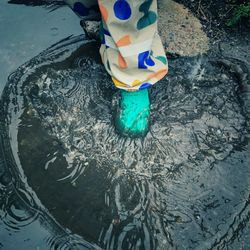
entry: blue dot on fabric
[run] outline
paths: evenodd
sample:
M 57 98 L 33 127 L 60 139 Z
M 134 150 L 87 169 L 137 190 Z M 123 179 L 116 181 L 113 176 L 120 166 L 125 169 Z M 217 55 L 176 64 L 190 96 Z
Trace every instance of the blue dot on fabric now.
M 114 12 L 116 17 L 121 20 L 126 20 L 130 18 L 131 14 L 131 10 L 130 6 L 126 0 L 117 0 L 115 4 L 114 5 Z
M 83 3 L 77 2 L 76 2 L 73 7 L 73 11 L 77 13 L 81 16 L 85 16 L 89 15 L 89 9 L 82 4 Z
M 138 58 L 138 68 L 143 69 L 147 69 L 147 66 L 154 66 L 155 64 L 151 57 L 150 56 L 150 52 L 148 51 L 144 51 L 146 52 L 139 53 Z
M 139 89 L 140 90 L 146 89 L 151 87 L 153 85 L 149 83 L 145 83 L 141 85 Z

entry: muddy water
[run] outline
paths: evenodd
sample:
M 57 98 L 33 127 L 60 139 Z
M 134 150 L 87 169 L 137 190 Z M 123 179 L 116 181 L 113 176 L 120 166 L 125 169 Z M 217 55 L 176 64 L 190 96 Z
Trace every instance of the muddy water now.
M 249 95 L 244 64 L 229 58 L 223 61 L 214 56 L 172 59 L 170 65 L 170 74 L 150 91 L 152 105 L 151 112 L 151 129 L 145 138 L 133 139 L 121 137 L 114 131 L 113 116 L 119 97 L 103 67 L 100 62 L 96 43 L 86 40 L 83 45 L 83 37 L 66 40 L 52 47 L 22 66 L 11 75 L 3 97 L 2 124 L 8 124 L 3 130 L 8 130 L 15 161 L 18 166 L 10 166 L 12 175 L 16 177 L 18 194 L 25 193 L 25 204 L 36 212 L 32 213 L 26 208 L 6 201 L 6 206 L 2 207 L 2 228 L 8 231 L 12 228 L 24 232 L 27 226 L 39 221 L 37 211 L 41 211 L 42 225 L 46 228 L 52 228 L 52 239 L 62 239 L 62 231 L 58 232 L 55 225 L 45 218 L 55 219 L 61 226 L 61 230 L 67 228 L 73 233 L 106 249 L 247 249 L 250 242 L 249 225 L 249 211 L 250 163 L 248 139 L 249 135 Z M 71 239 L 66 247 L 64 242 L 57 241 L 57 245 L 68 249 L 75 249 L 69 244 L 82 244 L 82 239 L 70 234 Z M 4 200 L 11 196 L 13 192 L 5 192 Z M 41 247 L 46 248 L 49 241 L 43 241 Z M 9 162 L 9 153 L 4 151 Z M 48 221 L 48 225 L 44 225 L 44 221 Z

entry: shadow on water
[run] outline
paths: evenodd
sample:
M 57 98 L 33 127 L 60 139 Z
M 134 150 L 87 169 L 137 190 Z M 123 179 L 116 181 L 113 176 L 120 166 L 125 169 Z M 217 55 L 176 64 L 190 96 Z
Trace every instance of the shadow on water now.
M 112 115 L 119 98 L 108 76 L 100 62 L 96 43 L 87 40 L 83 46 L 81 37 L 63 41 L 45 51 L 20 68 L 11 75 L 3 96 L 3 122 L 7 124 L 11 145 L 18 168 L 11 167 L 12 174 L 17 175 L 26 183 L 25 176 L 29 185 L 20 185 L 20 191 L 33 198 L 25 198 L 26 204 L 35 203 L 38 209 L 32 213 L 25 207 L 21 209 L 23 214 L 8 212 L 13 206 L 9 203 L 1 209 L 6 214 L 2 217 L 6 227 L 22 227 L 22 223 L 28 223 L 41 217 L 51 215 L 64 227 L 105 249 L 221 249 L 234 246 L 238 249 L 246 249 L 250 239 L 248 226 L 249 218 L 249 167 L 250 162 L 248 141 L 249 133 L 249 94 L 247 82 L 247 69 L 236 59 L 219 59 L 206 57 L 182 58 L 171 61 L 169 75 L 150 91 L 152 105 L 151 112 L 151 130 L 144 138 L 132 139 L 121 137 L 114 130 Z M 48 211 L 42 215 L 38 211 L 44 211 L 43 204 Z

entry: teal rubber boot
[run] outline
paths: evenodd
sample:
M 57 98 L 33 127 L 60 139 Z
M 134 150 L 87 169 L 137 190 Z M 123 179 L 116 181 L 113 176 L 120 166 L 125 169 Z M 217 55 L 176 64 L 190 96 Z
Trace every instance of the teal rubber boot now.
M 148 130 L 149 126 L 150 104 L 149 98 L 148 89 L 136 91 L 134 92 L 130 92 L 123 90 L 120 91 L 121 96 L 120 103 L 120 108 L 117 113 L 115 121 L 116 127 L 117 129 L 122 135 L 134 137 L 142 136 L 146 134 Z

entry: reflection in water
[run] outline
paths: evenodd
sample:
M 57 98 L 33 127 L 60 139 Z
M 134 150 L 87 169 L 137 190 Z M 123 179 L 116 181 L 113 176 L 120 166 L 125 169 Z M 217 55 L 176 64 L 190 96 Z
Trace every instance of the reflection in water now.
M 235 77 L 214 60 L 210 62 L 207 58 L 184 58 L 172 61 L 170 73 L 167 78 L 159 83 L 151 90 L 152 110 L 150 132 L 144 138 L 134 139 L 122 137 L 115 132 L 113 125 L 113 114 L 119 98 L 99 60 L 97 45 L 91 41 L 76 50 L 79 39 L 64 41 L 49 49 L 22 67 L 11 76 L 10 83 L 5 95 L 10 95 L 10 102 L 8 108 L 8 117 L 12 148 L 18 143 L 18 156 L 29 184 L 52 215 L 63 225 L 88 240 L 96 243 L 105 249 L 204 249 L 221 248 L 235 244 L 234 240 L 244 228 L 249 219 L 249 171 L 246 167 L 250 160 L 243 157 L 248 148 L 247 141 L 248 131 L 247 110 L 243 109 L 239 85 Z M 38 215 L 27 213 L 25 207 L 20 209 L 11 203 L 4 210 L 10 217 L 8 227 L 15 227 L 15 217 L 21 223 L 16 227 L 22 227 L 22 221 L 36 220 Z M 18 125 L 17 137 L 14 128 Z

